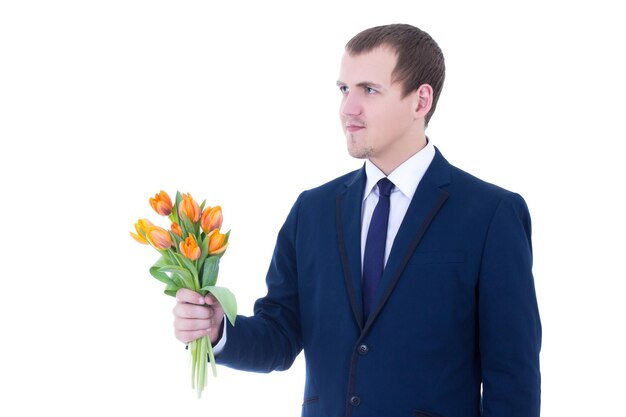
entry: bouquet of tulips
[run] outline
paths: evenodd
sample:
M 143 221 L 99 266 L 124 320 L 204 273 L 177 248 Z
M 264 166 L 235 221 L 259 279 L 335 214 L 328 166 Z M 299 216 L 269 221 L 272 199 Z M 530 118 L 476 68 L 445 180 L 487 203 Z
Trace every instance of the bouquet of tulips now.
M 152 276 L 166 284 L 165 294 L 174 296 L 179 288 L 187 288 L 204 295 L 211 293 L 220 303 L 229 321 L 234 325 L 237 312 L 235 296 L 226 288 L 216 286 L 220 260 L 228 246 L 229 232 L 222 234 L 220 230 L 223 220 L 221 206 L 205 207 L 205 201 L 200 205 L 188 194 L 177 192 L 174 204 L 166 192 L 161 191 L 149 200 L 151 207 L 160 215 L 169 218 L 171 225 L 169 230 L 155 225 L 146 219 L 140 219 L 135 225 L 136 234 L 131 232 L 131 236 L 140 243 L 150 245 L 162 255 L 149 270 Z M 207 354 L 210 361 L 213 375 L 216 376 L 215 362 L 211 344 L 208 335 L 189 343 L 192 361 L 192 388 L 196 389 L 199 398 L 207 382 Z

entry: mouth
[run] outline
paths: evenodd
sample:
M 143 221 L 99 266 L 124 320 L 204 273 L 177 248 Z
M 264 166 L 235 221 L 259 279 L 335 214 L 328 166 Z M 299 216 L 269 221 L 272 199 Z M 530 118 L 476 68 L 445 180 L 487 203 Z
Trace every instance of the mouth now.
M 349 123 L 345 125 L 346 131 L 352 133 L 356 132 L 365 128 L 365 126 L 361 124 Z

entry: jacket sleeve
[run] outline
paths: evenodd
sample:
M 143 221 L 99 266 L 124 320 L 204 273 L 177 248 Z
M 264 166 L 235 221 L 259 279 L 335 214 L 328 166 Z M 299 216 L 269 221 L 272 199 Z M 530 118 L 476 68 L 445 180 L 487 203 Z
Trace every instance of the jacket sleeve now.
M 508 194 L 500 202 L 492 218 L 486 238 L 482 260 L 478 291 L 479 305 L 479 344 L 483 382 L 483 417 L 540 417 L 540 378 L 539 357 L 541 342 L 541 327 L 532 272 L 531 224 L 530 217 L 525 201 L 518 194 Z
M 250 317 L 238 316 L 233 327 L 226 320 L 227 330 L 227 340 L 223 350 L 216 358 L 217 363 L 236 369 L 257 372 L 268 372 L 288 369 L 302 349 L 302 341 L 300 323 L 295 243 L 297 234 L 298 214 L 304 192 L 296 201 L 279 233 L 266 280 L 268 290 L 267 295 L 255 303 L 254 316 Z

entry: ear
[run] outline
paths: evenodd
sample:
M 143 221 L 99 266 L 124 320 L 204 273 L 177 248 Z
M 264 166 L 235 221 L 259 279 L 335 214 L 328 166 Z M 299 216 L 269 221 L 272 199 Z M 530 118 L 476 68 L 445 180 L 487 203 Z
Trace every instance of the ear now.
M 415 118 L 425 118 L 431 109 L 433 100 L 433 91 L 432 87 L 428 84 L 422 84 L 414 93 L 414 100 Z

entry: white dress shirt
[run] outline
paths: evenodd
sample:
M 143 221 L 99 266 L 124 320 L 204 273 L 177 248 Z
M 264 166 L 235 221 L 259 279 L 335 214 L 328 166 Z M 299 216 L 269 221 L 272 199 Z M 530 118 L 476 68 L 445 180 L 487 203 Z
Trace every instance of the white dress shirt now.
M 390 210 L 387 231 L 384 260 L 386 264 L 395 238 L 419 183 L 430 165 L 435 155 L 435 147 L 429 140 L 426 146 L 391 172 L 387 177 L 394 185 L 390 195 Z M 363 264 L 363 260 L 368 231 L 372 216 L 379 199 L 377 182 L 386 175 L 368 159 L 365 163 L 365 168 L 367 177 L 362 206 L 361 233 L 361 267 Z

